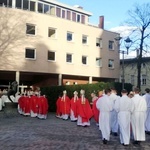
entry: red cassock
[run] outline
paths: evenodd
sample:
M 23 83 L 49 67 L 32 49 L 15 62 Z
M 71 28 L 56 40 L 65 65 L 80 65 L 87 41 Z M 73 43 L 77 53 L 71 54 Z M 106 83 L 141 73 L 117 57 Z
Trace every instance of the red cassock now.
M 30 112 L 30 98 L 27 96 L 25 96 L 23 100 L 24 107 L 23 111 L 25 114 L 29 114 Z
M 30 106 L 32 112 L 33 110 L 33 113 L 38 113 L 38 97 L 36 96 L 31 96 L 30 99 Z
M 94 119 L 96 122 L 97 124 L 99 121 L 99 117 L 100 111 L 97 109 L 96 104 L 96 103 L 98 99 L 94 100 L 92 107 L 93 115 Z
M 38 114 L 45 115 L 48 113 L 48 101 L 46 97 L 42 96 L 38 97 Z
M 74 99 L 74 97 L 73 97 L 70 102 L 70 108 L 73 112 L 74 113 L 74 117 L 77 118 L 77 104 L 78 98 Z
M 23 101 L 24 97 L 25 96 L 21 96 L 18 100 L 18 103 L 21 110 L 23 111 L 24 107 L 24 99 Z
M 77 113 L 82 119 L 82 123 L 86 122 L 90 121 L 89 120 L 93 115 L 93 113 L 89 102 L 88 99 L 85 98 L 85 102 L 83 103 L 80 97 L 79 100 L 77 102 Z
M 60 107 L 61 113 L 64 114 L 68 114 L 69 116 L 70 112 L 70 98 L 67 96 L 65 96 L 61 98 Z
M 56 102 L 56 115 L 60 116 L 62 111 L 61 110 L 61 97 L 59 97 Z

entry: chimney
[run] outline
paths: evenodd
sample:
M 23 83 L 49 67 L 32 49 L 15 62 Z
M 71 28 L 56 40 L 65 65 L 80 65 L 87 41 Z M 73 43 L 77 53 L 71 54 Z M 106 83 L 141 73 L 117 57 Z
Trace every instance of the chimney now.
M 98 24 L 99 28 L 104 29 L 104 16 L 100 16 L 99 19 L 99 26 Z

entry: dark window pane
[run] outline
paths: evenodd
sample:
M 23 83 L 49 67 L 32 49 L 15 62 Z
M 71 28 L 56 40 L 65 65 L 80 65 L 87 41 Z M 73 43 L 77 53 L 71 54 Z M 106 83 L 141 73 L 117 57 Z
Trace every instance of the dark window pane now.
M 45 5 L 44 3 L 44 13 L 50 14 L 48 13 L 50 13 L 49 9 L 49 5 Z
M 35 27 L 36 26 L 27 24 L 26 27 L 26 34 L 30 34 L 35 35 Z
M 35 2 L 30 1 L 30 11 L 35 11 Z
M 52 52 L 48 51 L 48 60 L 53 60 L 54 62 L 55 58 L 55 52 Z
M 0 5 L 4 5 L 7 6 L 7 0 L 0 0 Z
M 26 49 L 25 54 L 25 58 L 35 58 L 35 50 L 33 49 Z
M 17 0 L 16 2 L 16 6 L 17 8 L 21 8 L 22 4 L 22 0 Z
M 43 13 L 43 4 L 42 3 L 38 3 L 38 12 Z
M 27 0 L 23 0 L 23 9 L 26 9 L 24 10 L 28 9 L 29 5 L 29 1 Z
M 9 0 L 8 2 L 8 6 L 11 7 L 12 7 L 12 0 Z

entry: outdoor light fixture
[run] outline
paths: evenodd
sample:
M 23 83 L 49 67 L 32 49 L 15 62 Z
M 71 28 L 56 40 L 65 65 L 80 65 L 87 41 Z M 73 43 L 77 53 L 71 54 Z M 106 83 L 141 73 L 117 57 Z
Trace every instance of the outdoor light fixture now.
M 127 54 L 128 56 L 128 51 L 132 43 L 132 41 L 128 36 L 127 39 L 123 40 L 125 41 L 125 46 L 127 50 Z

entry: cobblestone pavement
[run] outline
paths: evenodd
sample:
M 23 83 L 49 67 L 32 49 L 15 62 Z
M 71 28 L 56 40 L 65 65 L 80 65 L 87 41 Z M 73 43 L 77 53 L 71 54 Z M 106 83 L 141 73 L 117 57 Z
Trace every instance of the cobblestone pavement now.
M 115 137 L 111 135 L 111 138 L 108 144 L 106 145 L 103 144 L 101 138 L 101 134 L 92 118 L 90 127 L 80 127 L 76 125 L 76 122 L 72 122 L 69 120 L 66 121 L 56 118 L 54 113 L 49 113 L 47 120 L 41 120 L 37 118 L 26 117 L 19 115 L 16 110 L 10 111 L 4 111 L 0 112 L 0 150 L 126 150 L 150 150 L 150 135 L 146 135 L 147 137 L 146 142 L 142 142 L 140 146 L 136 146 L 131 143 L 128 147 L 122 146 L 119 142 L 119 136 Z

